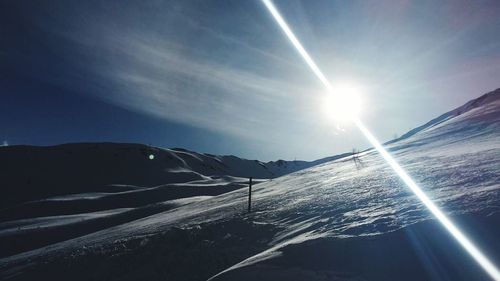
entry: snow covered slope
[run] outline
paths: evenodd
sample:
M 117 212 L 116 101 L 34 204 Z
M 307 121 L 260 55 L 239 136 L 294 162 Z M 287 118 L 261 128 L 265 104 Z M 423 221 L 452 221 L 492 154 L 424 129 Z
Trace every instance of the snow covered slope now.
M 0 147 L 0 181 L 1 191 L 10 196 L 2 196 L 0 200 L 0 206 L 5 207 L 28 201 L 63 195 L 79 193 L 128 191 L 139 188 L 156 186 L 164 184 L 181 183 L 198 180 L 205 180 L 212 176 L 220 176 L 251 177 L 263 179 L 276 177 L 328 161 L 335 158 L 326 158 L 312 162 L 300 161 L 281 161 L 264 163 L 256 160 L 248 160 L 232 156 L 220 156 L 198 153 L 181 149 L 164 149 L 137 144 L 97 143 L 81 143 L 79 144 L 67 144 L 49 147 L 21 146 Z
M 399 141 L 410 137 L 420 132 L 429 130 L 436 126 L 440 125 L 448 120 L 459 116 L 464 113 L 469 113 L 478 109 L 485 110 L 484 107 L 489 108 L 493 108 L 493 111 L 498 102 L 500 89 L 498 89 L 468 102 L 462 106 L 443 114 L 436 118 L 419 127 L 415 128 L 404 134 L 399 138 L 386 143 L 387 144 Z M 482 112 L 481 115 L 487 115 L 487 112 Z
M 165 201 L 190 197 L 213 196 L 248 186 L 248 176 L 256 178 L 270 178 L 321 163 L 336 157 L 326 158 L 312 162 L 300 161 L 280 161 L 264 163 L 256 160 L 247 160 L 232 156 L 218 156 L 193 152 L 178 148 L 172 149 L 163 149 L 135 144 L 95 143 L 62 145 L 51 147 L 16 146 L 0 148 L 0 181 L 1 191 L 9 196 L 0 196 L 0 237 L 7 245 L 0 254 L 1 257 L 36 248 L 83 235 L 170 209 L 179 205 L 165 204 Z M 262 179 L 254 179 L 254 183 L 259 183 Z
M 441 227 L 375 151 L 369 150 L 360 154 L 357 162 L 348 156 L 258 184 L 254 188 L 252 213 L 246 213 L 247 190 L 241 189 L 204 199 L 177 203 L 177 207 L 143 218 L 114 226 L 77 238 L 0 259 L 0 276 L 5 279 L 18 280 L 48 279 L 57 280 L 206 280 L 360 280 L 490 280 Z M 496 90 L 463 112 L 421 130 L 388 146 L 392 154 L 437 204 L 460 225 L 496 265 L 500 264 L 500 136 L 500 91 Z

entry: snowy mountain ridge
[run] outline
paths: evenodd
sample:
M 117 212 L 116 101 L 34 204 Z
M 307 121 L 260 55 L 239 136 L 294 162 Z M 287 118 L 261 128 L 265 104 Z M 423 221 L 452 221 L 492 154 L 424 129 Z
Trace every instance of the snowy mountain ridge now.
M 130 197 L 136 202 L 144 192 L 157 196 L 180 186 L 193 186 L 189 183 L 127 191 L 110 198 L 106 203 L 115 202 L 114 209 L 103 212 L 83 213 L 77 216 L 53 216 L 0 222 L 0 238 L 4 245 L 14 245 L 13 241 L 28 243 L 41 238 L 39 233 L 60 234 L 54 224 L 68 224 L 72 230 L 91 226 L 99 230 L 44 247 L 32 247 L 0 259 L 0 278 L 10 280 L 57 279 L 90 280 L 94 279 L 123 280 L 338 280 L 345 281 L 377 280 L 489 280 L 485 274 L 435 220 L 374 150 L 367 150 L 354 157 L 344 157 L 257 184 L 254 188 L 252 213 L 247 212 L 248 189 L 239 189 L 214 196 L 170 200 L 137 208 L 124 208 L 117 204 Z M 494 264 L 500 264 L 500 206 L 500 113 L 499 92 L 495 91 L 460 112 L 387 146 L 395 158 L 438 206 L 459 225 L 490 258 Z M 199 186 L 214 185 L 216 179 L 197 180 Z M 96 228 L 103 220 L 109 226 Z
M 47 147 L 27 146 L 20 145 L 0 147 L 0 182 L 3 191 L 11 195 L 0 199 L 2 207 L 10 206 L 31 200 L 37 200 L 49 197 L 86 192 L 114 192 L 170 184 L 204 180 L 226 176 L 263 179 L 273 178 L 332 160 L 342 156 L 330 157 L 310 162 L 304 161 L 273 161 L 265 163 L 257 160 L 249 160 L 232 156 L 219 156 L 194 152 L 178 148 L 166 149 L 137 144 L 101 143 L 74 143 Z
M 408 138 L 420 132 L 432 129 L 434 127 L 451 119 L 478 108 L 482 108 L 482 110 L 488 110 L 494 108 L 498 106 L 500 102 L 500 88 L 483 95 L 478 98 L 474 99 L 459 107 L 443 114 L 438 117 L 433 119 L 426 123 L 409 131 L 398 138 L 385 143 L 388 144 L 400 141 Z

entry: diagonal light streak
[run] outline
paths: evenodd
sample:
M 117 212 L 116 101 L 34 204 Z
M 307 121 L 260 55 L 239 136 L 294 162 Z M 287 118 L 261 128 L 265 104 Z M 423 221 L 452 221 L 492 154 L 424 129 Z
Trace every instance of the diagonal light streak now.
M 483 255 L 481 251 L 462 233 L 454 224 L 432 201 L 418 186 L 406 172 L 370 132 L 359 119 L 354 120 L 354 121 L 358 127 L 369 141 L 398 175 L 421 201 L 441 223 L 450 233 L 475 260 L 494 280 L 500 280 L 500 273 L 493 263 L 489 261 L 487 257 Z
M 358 128 L 389 165 L 410 189 L 449 232 L 483 269 L 496 281 L 500 281 L 500 272 L 490 260 L 464 235 L 444 213 L 440 210 L 424 192 L 413 180 L 391 155 L 364 125 L 359 119 L 355 118 L 354 122 Z M 282 30 L 314 73 L 329 91 L 333 90 L 331 84 L 307 52 L 291 30 L 288 25 L 274 5 L 271 0 L 262 0 L 262 1 Z
M 310 56 L 291 30 L 288 25 L 279 12 L 270 0 L 263 0 L 263 1 L 267 8 L 283 31 L 297 50 L 302 57 L 315 74 L 328 90 L 332 90 L 332 86 L 328 80 Z

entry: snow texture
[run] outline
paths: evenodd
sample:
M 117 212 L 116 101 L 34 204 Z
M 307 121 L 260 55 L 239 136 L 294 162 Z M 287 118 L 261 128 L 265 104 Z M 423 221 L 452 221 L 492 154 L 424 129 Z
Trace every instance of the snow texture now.
M 134 220 L 120 223 L 86 235 L 6 257 L 0 260 L 0 276 L 6 279 L 25 280 L 40 278 L 87 280 L 249 280 L 488 280 L 487 276 L 434 219 L 373 149 L 358 154 L 356 161 L 349 155 L 255 185 L 253 195 L 253 212 L 246 213 L 247 189 L 239 189 L 211 197 L 179 199 L 162 203 L 169 205 L 167 210 Z M 500 90 L 495 90 L 410 132 L 386 147 L 436 204 L 444 210 L 496 264 L 500 264 L 500 141 Z M 5 222 L 0 225 L 0 233 L 11 231 L 12 226 L 37 225 L 50 226 L 57 225 L 57 218 L 50 217 L 45 219 L 19 220 L 15 223 Z M 100 216 L 115 216 L 131 211 L 116 207 L 111 213 L 88 212 L 84 218 L 95 219 Z M 177 150 L 168 150 L 175 161 L 199 163 Z M 98 200 L 102 193 L 82 195 L 88 200 Z M 71 197 L 58 197 L 51 199 L 59 202 L 75 200 Z M 76 217 L 68 216 L 60 219 L 73 221 Z M 201 176 L 198 181 L 211 181 Z M 207 156 L 224 162 L 222 158 Z M 131 189 L 125 193 L 139 192 Z

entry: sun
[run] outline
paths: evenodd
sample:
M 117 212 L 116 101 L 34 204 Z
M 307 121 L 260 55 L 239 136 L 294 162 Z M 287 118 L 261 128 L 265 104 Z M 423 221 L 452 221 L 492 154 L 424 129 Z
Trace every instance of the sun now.
M 362 102 L 361 97 L 363 92 L 360 86 L 352 83 L 339 83 L 332 86 L 332 90 L 326 94 L 322 101 L 323 110 L 326 116 L 332 121 L 339 123 L 343 123 L 355 120 L 359 117 L 362 109 Z

